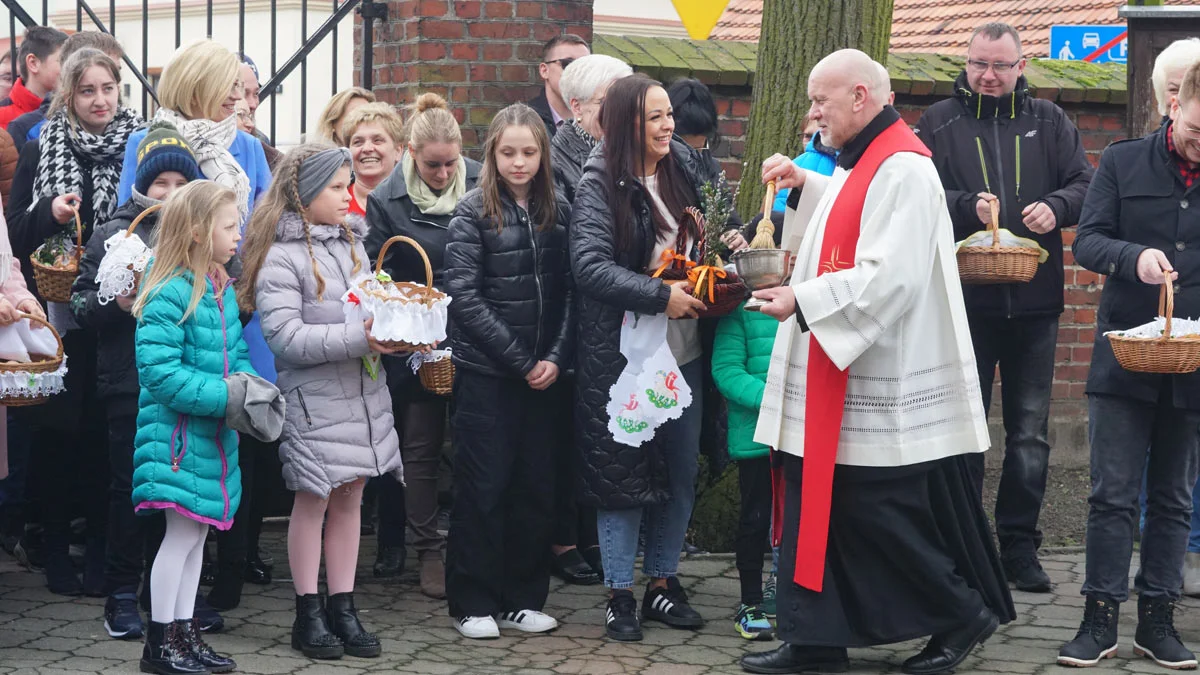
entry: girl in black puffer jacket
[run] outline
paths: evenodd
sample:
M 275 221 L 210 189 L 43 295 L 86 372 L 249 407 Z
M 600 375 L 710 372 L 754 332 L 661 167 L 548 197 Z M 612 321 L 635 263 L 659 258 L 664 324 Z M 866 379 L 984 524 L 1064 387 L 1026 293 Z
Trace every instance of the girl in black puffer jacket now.
M 550 544 L 554 491 L 552 453 L 556 447 L 552 414 L 557 378 L 570 364 L 572 345 L 571 284 L 566 235 L 569 207 L 556 200 L 549 160 L 549 142 L 543 123 L 532 109 L 519 103 L 502 110 L 492 122 L 485 146 L 485 161 L 480 186 L 461 200 L 450 223 L 445 257 L 445 289 L 451 296 L 456 407 L 452 420 L 456 456 L 455 499 L 447 545 L 446 593 L 456 628 L 467 638 L 497 637 L 499 626 L 540 633 L 557 627 L 557 621 L 541 612 L 549 591 L 550 564 L 546 552 Z

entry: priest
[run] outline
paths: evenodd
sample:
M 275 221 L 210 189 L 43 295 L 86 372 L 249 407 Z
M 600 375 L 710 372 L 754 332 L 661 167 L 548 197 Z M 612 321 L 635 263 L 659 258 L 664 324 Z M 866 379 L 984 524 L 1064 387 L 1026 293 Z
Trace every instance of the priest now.
M 880 65 L 858 50 L 842 50 L 825 57 L 810 73 L 808 93 L 823 143 L 839 150 L 836 173 L 827 178 L 800 169 L 782 154 L 765 160 L 761 178 L 791 190 L 783 237 L 797 258 L 791 285 L 754 293 L 769 303 L 761 310 L 782 322 L 775 342 L 755 440 L 774 449 L 776 542 L 782 539 L 779 574 L 778 633 L 784 644 L 774 651 L 743 656 L 742 667 L 752 673 L 844 672 L 848 667 L 847 649 L 931 637 L 923 650 L 903 663 L 904 673 L 942 673 L 954 669 L 1002 623 L 1015 616 L 978 491 L 971 480 L 966 457 L 986 450 L 989 444 L 944 192 L 928 151 L 888 103 L 889 83 Z

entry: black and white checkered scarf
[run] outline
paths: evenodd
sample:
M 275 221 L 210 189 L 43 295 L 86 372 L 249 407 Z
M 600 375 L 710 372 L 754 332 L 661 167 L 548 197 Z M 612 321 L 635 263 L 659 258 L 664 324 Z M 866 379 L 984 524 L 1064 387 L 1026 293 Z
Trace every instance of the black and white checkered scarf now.
M 53 198 L 66 193 L 74 193 L 82 197 L 83 171 L 90 171 L 93 186 L 92 203 L 95 223 L 106 222 L 118 206 L 118 190 L 125 150 L 130 135 L 142 125 L 142 118 L 132 109 L 120 107 L 115 117 L 101 134 L 92 134 L 70 121 L 65 109 L 61 109 L 48 119 L 40 134 L 40 148 L 41 154 L 33 187 L 34 203 L 43 198 Z

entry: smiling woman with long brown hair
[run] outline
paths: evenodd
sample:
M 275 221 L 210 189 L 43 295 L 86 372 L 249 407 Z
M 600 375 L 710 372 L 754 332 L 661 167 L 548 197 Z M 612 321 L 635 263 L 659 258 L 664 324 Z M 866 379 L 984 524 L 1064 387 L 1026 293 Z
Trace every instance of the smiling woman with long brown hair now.
M 607 614 L 607 635 L 616 640 L 640 640 L 642 636 L 633 589 L 639 526 L 646 517 L 645 572 L 651 579 L 644 596 L 643 617 L 678 627 L 698 627 L 704 620 L 687 604 L 687 597 L 675 575 L 694 499 L 702 403 L 703 359 L 696 317 L 703 305 L 679 285 L 671 286 L 649 275 L 666 249 L 689 255 L 696 249 L 697 233 L 684 208 L 696 205 L 704 173 L 700 156 L 683 142 L 673 139 L 674 123 L 669 96 L 660 84 L 640 74 L 616 80 L 609 88 L 600 115 L 605 142 L 589 159 L 576 193 L 570 231 L 572 261 L 579 298 L 577 304 L 579 325 L 577 366 L 576 441 L 582 455 L 583 501 L 597 507 L 605 583 L 613 591 Z M 681 418 L 662 424 L 654 438 L 638 448 L 617 443 L 608 429 L 608 416 L 594 413 L 604 408 L 625 362 L 619 351 L 624 312 L 671 317 L 666 339 L 694 396 Z

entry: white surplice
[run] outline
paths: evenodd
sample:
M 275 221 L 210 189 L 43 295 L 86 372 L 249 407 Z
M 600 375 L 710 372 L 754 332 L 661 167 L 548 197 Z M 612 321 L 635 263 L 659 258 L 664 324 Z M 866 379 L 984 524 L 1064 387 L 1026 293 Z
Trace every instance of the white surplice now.
M 810 341 L 815 338 L 838 368 L 850 370 L 837 458 L 839 464 L 863 466 L 901 466 L 987 450 L 989 443 L 977 371 L 957 268 L 951 223 L 942 186 L 932 161 L 915 153 L 896 153 L 882 163 L 867 190 L 856 252 L 852 261 L 835 255 L 837 271 L 817 276 L 822 241 L 831 206 L 850 173 L 839 167 L 830 179 L 808 171 L 798 210 L 788 210 L 784 244 L 799 247 L 792 285 L 809 332 L 802 332 L 794 317 L 782 323 L 776 336 L 755 441 L 803 457 L 807 367 Z

